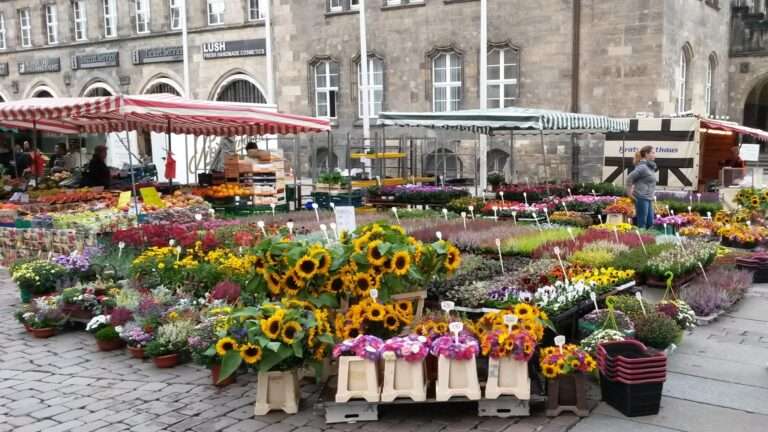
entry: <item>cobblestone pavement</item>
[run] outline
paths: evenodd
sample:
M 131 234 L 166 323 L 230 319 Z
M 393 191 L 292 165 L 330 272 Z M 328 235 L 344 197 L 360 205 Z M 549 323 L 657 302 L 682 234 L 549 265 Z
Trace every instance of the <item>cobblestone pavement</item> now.
M 255 385 L 253 376 L 239 377 L 236 384 L 220 389 L 211 385 L 209 371 L 191 364 L 169 369 L 156 369 L 151 362 L 131 359 L 125 351 L 99 352 L 91 335 L 81 331 L 68 331 L 49 339 L 32 339 L 12 317 L 17 298 L 16 290 L 3 270 L 0 274 L 0 416 L 0 432 L 54 431 L 189 431 L 300 432 L 361 430 L 368 432 L 453 432 L 474 430 L 492 432 L 541 432 L 617 430 L 622 427 L 627 430 L 650 431 L 689 430 L 699 432 L 711 430 L 706 420 L 710 407 L 737 405 L 750 390 L 754 400 L 748 403 L 750 409 L 718 408 L 717 415 L 733 421 L 747 421 L 739 431 L 752 431 L 751 425 L 766 424 L 768 417 L 744 412 L 768 414 L 768 384 L 726 364 L 733 373 L 745 375 L 741 380 L 752 379 L 752 388 L 730 383 L 728 378 L 703 384 L 693 378 L 693 371 L 665 387 L 664 409 L 660 415 L 637 419 L 627 419 L 601 403 L 590 418 L 582 420 L 568 414 L 550 420 L 542 415 L 542 407 L 534 407 L 532 417 L 512 419 L 480 418 L 472 403 L 444 405 L 391 407 L 380 410 L 380 422 L 326 425 L 322 414 L 313 409 L 318 387 L 308 383 L 302 386 L 302 408 L 299 414 L 291 416 L 279 413 L 254 418 Z M 768 331 L 748 335 L 755 338 L 756 349 L 768 349 Z M 711 337 L 728 335 L 714 328 L 702 333 L 701 339 L 712 341 Z M 689 386 L 699 393 L 707 392 L 704 402 L 686 395 Z M 702 366 L 704 359 L 698 360 L 705 373 L 716 377 L 720 372 L 717 367 Z M 686 413 L 696 413 L 700 427 L 685 423 Z M 768 300 L 763 304 L 762 317 L 768 316 Z M 694 341 L 690 352 L 695 353 L 699 348 Z M 663 426 L 668 422 L 675 424 L 670 428 Z

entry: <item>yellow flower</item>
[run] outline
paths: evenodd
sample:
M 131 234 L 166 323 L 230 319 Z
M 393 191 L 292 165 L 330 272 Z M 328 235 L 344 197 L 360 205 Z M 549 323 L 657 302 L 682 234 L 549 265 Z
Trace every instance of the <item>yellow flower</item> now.
M 297 275 L 295 271 L 290 271 L 286 276 L 284 282 L 284 286 L 286 295 L 291 296 L 297 296 L 299 292 L 305 285 L 301 278 Z
M 544 377 L 548 379 L 552 379 L 556 378 L 559 372 L 556 367 L 557 366 L 547 364 L 542 366 L 542 374 Z
M 165 268 L 165 264 L 161 262 L 162 263 L 158 263 L 158 268 L 161 270 Z
M 407 274 L 409 270 L 411 261 L 410 255 L 405 251 L 400 251 L 395 253 L 391 260 L 390 270 L 397 275 L 401 276 Z
M 374 282 L 368 273 L 358 273 L 354 275 L 353 281 L 356 293 L 359 296 L 365 296 L 371 288 Z
M 240 355 L 243 360 L 246 364 L 252 364 L 256 363 L 261 360 L 262 356 L 262 349 L 257 345 L 248 343 L 240 346 Z
M 387 330 L 392 331 L 396 331 L 398 330 L 400 326 L 400 322 L 395 314 L 387 314 L 383 322 L 383 325 Z
M 347 340 L 348 339 L 353 339 L 362 334 L 362 331 L 359 324 L 353 324 L 343 327 L 341 335 L 341 339 Z
M 318 263 L 317 273 L 321 275 L 327 274 L 331 266 L 332 262 L 332 258 L 330 254 L 326 251 L 322 250 L 315 255 Z
M 324 345 L 320 345 L 315 351 L 313 355 L 313 359 L 320 361 L 325 359 L 327 355 L 327 347 Z
M 236 340 L 230 337 L 222 337 L 216 344 L 215 348 L 218 355 L 223 357 L 228 352 L 232 350 L 239 350 Z
M 294 343 L 298 335 L 302 329 L 301 325 L 295 321 L 289 321 L 284 324 L 281 334 L 281 339 L 285 344 L 290 345 Z
M 383 321 L 386 315 L 386 308 L 378 303 L 372 303 L 369 307 L 366 312 L 366 318 L 372 321 L 378 322 Z
M 282 329 L 282 325 L 281 321 L 282 317 L 278 315 L 274 315 L 268 319 L 261 320 L 260 324 L 262 332 L 267 338 L 274 340 L 278 338 Z
M 369 264 L 373 266 L 380 266 L 384 264 L 387 258 L 385 255 L 380 252 L 378 248 L 383 242 L 380 240 L 376 240 L 368 244 L 367 259 Z
M 402 317 L 408 317 L 410 320 L 413 315 L 413 305 L 411 301 L 406 300 L 403 300 L 395 302 L 394 307 L 395 311 Z
M 283 281 L 279 274 L 271 272 L 267 272 L 264 277 L 266 278 L 267 286 L 271 294 L 278 295 L 280 292 Z
M 258 271 L 263 271 L 266 267 L 267 264 L 265 259 L 261 256 L 255 256 L 254 259 L 254 268 Z
M 444 265 L 446 269 L 450 272 L 454 271 L 454 270 L 458 269 L 461 263 L 461 258 L 460 251 L 454 246 L 452 245 L 448 247 L 446 259 Z
M 316 273 L 318 269 L 319 265 L 318 261 L 314 259 L 309 256 L 304 256 L 295 264 L 294 270 L 298 276 L 304 279 L 309 279 L 313 277 Z
M 343 292 L 346 285 L 344 275 L 337 274 L 330 278 L 327 283 L 325 287 L 326 291 L 333 293 L 339 294 Z
M 520 303 L 515 305 L 514 309 L 514 313 L 518 318 L 522 319 L 526 319 L 533 316 L 531 306 L 524 303 Z

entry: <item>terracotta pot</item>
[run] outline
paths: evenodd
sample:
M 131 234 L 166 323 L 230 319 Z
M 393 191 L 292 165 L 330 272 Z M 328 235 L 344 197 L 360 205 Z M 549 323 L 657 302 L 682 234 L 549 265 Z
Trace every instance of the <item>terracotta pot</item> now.
M 73 319 L 89 320 L 94 317 L 92 312 L 84 309 L 78 305 L 65 305 L 61 307 L 61 312 Z
M 171 368 L 179 364 L 179 354 L 177 353 L 162 356 L 154 357 L 153 361 L 156 367 L 161 368 Z
M 112 351 L 120 349 L 125 346 L 125 342 L 121 339 L 115 339 L 111 340 L 107 340 L 103 341 L 101 340 L 97 340 L 97 345 L 100 351 Z
M 235 375 L 234 373 L 224 380 L 219 383 L 219 376 L 221 368 L 221 364 L 217 364 L 212 366 L 211 371 L 212 382 L 214 386 L 220 387 L 224 387 L 231 384 L 235 382 Z
M 127 348 L 133 358 L 142 359 L 146 357 L 144 352 L 144 348 L 139 346 L 137 347 L 132 346 L 128 346 Z
M 56 332 L 56 328 L 34 328 L 28 327 L 28 330 L 34 337 L 39 338 L 48 338 L 54 336 Z

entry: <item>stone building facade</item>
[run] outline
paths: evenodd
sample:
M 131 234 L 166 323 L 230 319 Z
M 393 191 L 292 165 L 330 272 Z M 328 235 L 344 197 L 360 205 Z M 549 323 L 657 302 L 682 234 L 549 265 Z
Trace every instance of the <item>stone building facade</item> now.
M 640 111 L 661 115 L 683 110 L 722 115 L 734 111 L 730 107 L 728 45 L 731 29 L 731 6 L 722 0 L 489 0 L 489 96 L 502 105 L 579 111 L 616 116 L 633 116 Z M 177 60 L 182 35 L 174 27 L 178 0 L 23 0 L 0 2 L 5 46 L 0 52 L 0 95 L 5 101 L 35 96 L 69 96 L 166 91 L 182 92 L 182 64 Z M 347 167 L 346 144 L 359 145 L 362 134 L 359 82 L 358 0 L 272 0 L 275 103 L 281 111 L 332 118 L 333 133 L 300 138 L 300 145 L 284 147 L 289 158 L 298 152 L 300 173 L 308 174 L 336 166 Z M 423 111 L 479 108 L 479 0 L 366 0 L 370 76 L 375 84 L 370 91 L 373 111 Z M 265 102 L 266 62 L 260 50 L 264 42 L 263 0 L 188 0 L 191 97 Z M 519 180 L 545 178 L 539 137 L 515 136 L 513 150 L 509 135 L 492 136 L 488 155 L 476 155 L 476 136 L 435 130 L 380 128 L 373 119 L 372 135 L 388 146 L 418 147 L 409 162 L 411 172 L 445 174 L 449 177 L 474 177 L 478 157 L 487 156 L 489 171 L 503 171 Z M 555 136 L 545 138 L 548 177 L 592 179 L 598 172 L 602 151 L 602 137 L 596 136 Z M 48 41 L 49 17 L 48 6 L 56 5 L 56 42 Z M 220 58 L 205 58 L 203 47 L 223 51 Z M 107 15 L 115 17 L 114 32 L 107 31 Z M 84 5 L 86 19 L 76 18 L 78 4 Z M 574 150 L 578 153 L 579 164 L 571 163 Z M 32 28 L 27 39 L 22 28 Z M 104 13 L 114 4 L 115 13 Z

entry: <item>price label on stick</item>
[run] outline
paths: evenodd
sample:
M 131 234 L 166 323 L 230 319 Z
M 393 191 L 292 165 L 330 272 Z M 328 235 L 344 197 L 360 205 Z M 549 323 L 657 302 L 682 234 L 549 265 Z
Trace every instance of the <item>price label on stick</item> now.
M 447 313 L 448 315 L 455 307 L 455 303 L 451 301 L 442 301 L 441 304 L 441 309 Z
M 559 349 L 561 354 L 563 353 L 563 347 L 565 344 L 566 340 L 565 336 L 561 335 L 559 335 L 554 338 L 554 342 L 556 346 L 558 346 Z
M 595 307 L 595 310 L 598 311 L 599 309 L 599 307 L 597 301 L 597 297 L 595 293 L 596 292 L 590 292 L 590 299 L 592 300 Z
M 449 327 L 450 332 L 454 334 L 455 343 L 458 344 L 459 342 L 459 335 L 463 329 L 463 323 L 458 321 L 454 322 L 450 322 Z
M 640 304 L 640 306 L 644 316 L 647 316 L 647 314 L 645 310 L 644 303 L 642 298 L 642 294 L 640 292 L 636 292 L 635 295 L 636 298 Z
M 516 324 L 517 324 L 519 320 L 517 316 L 513 314 L 505 314 L 503 318 L 504 324 L 508 327 L 508 331 L 512 333 L 512 327 Z
M 370 289 L 369 294 L 371 298 L 374 302 L 378 302 L 377 301 L 379 294 L 377 289 Z

